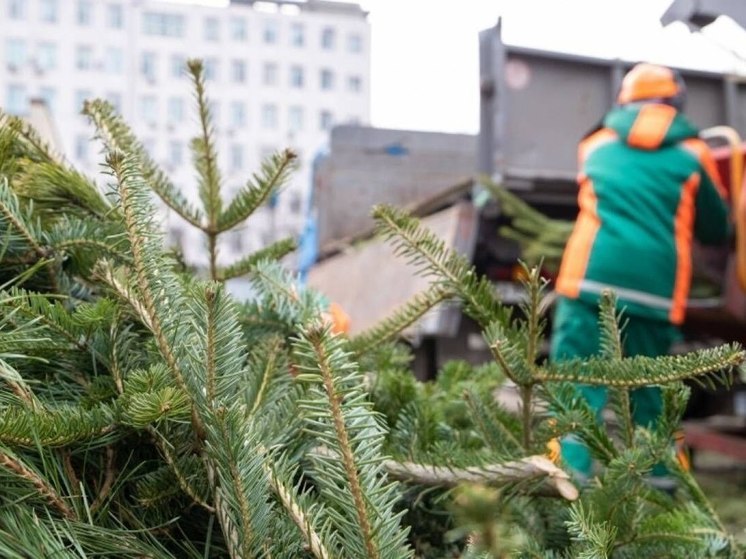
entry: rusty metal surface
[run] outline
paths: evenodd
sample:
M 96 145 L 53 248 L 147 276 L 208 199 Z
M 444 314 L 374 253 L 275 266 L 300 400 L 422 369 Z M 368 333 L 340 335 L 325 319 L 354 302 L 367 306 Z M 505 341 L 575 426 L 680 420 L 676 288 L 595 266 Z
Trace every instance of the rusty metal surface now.
M 311 269 L 308 284 L 323 293 L 331 300 L 341 305 L 351 318 L 351 334 L 355 335 L 371 327 L 391 314 L 416 294 L 427 288 L 431 280 L 415 273 L 415 269 L 407 263 L 405 258 L 394 255 L 393 247 L 379 238 L 360 242 L 346 251 L 323 261 Z M 470 202 L 463 201 L 421 220 L 422 225 L 439 237 L 451 248 L 471 259 L 475 244 L 478 219 L 477 211 Z M 452 304 L 440 305 L 424 317 L 405 334 L 413 338 L 425 335 L 455 335 L 460 317 L 460 310 Z

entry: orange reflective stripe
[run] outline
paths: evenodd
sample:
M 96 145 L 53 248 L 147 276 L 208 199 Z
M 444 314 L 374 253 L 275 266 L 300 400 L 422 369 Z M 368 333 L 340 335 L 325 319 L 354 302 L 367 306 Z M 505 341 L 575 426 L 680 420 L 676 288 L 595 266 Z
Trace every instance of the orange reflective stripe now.
M 690 288 L 692 271 L 691 248 L 695 215 L 695 201 L 700 182 L 700 173 L 693 173 L 683 185 L 679 203 L 675 217 L 675 241 L 677 257 L 677 264 L 676 275 L 672 297 L 672 307 L 669 314 L 670 321 L 675 324 L 681 324 L 684 319 L 687 300 Z
M 682 142 L 683 146 L 695 155 L 700 164 L 707 173 L 710 179 L 723 199 L 728 200 L 728 193 L 722 182 L 718 169 L 711 151 L 705 142 L 698 138 L 690 138 Z
M 581 171 L 581 175 L 580 176 L 584 178 L 582 174 L 582 167 L 592 151 L 604 144 L 617 138 L 617 135 L 615 131 L 609 128 L 602 128 L 587 137 L 580 142 L 578 148 L 578 166 Z M 581 182 L 582 178 L 578 181 Z
M 600 225 L 600 221 L 597 214 L 597 200 L 591 179 L 587 179 L 580 185 L 579 200 L 580 212 L 564 252 L 556 285 L 556 291 L 561 294 L 573 298 L 577 298 L 580 292 L 580 284 L 585 275 L 586 270 L 595 238 Z
M 677 113 L 676 109 L 671 106 L 663 104 L 647 104 L 642 106 L 636 119 L 628 135 L 627 141 L 631 146 L 647 149 L 653 149 L 659 147 L 671 125 Z

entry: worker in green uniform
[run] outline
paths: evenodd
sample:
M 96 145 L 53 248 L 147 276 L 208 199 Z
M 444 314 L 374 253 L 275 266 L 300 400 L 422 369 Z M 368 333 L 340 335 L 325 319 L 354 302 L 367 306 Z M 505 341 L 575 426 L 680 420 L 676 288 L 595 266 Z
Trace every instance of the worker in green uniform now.
M 680 336 L 678 326 L 683 322 L 691 281 L 693 237 L 705 244 L 723 243 L 729 238 L 730 226 L 727 194 L 722 185 L 712 155 L 695 128 L 682 113 L 686 90 L 680 75 L 670 68 L 649 64 L 637 64 L 624 77 L 615 107 L 606 115 L 601 126 L 585 137 L 579 145 L 579 214 L 563 255 L 555 290 L 559 295 L 553 323 L 550 359 L 556 361 L 593 356 L 599 352 L 598 302 L 603 290 L 614 290 L 626 320 L 624 348 L 625 355 L 659 356 L 667 353 Z M 662 409 L 660 388 L 651 386 L 631 391 L 632 416 L 637 425 L 653 426 Z M 566 465 L 581 479 L 591 476 L 592 462 L 589 451 L 579 439 L 568 436 L 561 443 L 561 455 Z M 599 416 L 607 401 L 607 389 L 602 386 L 578 385 L 580 393 Z M 665 468 L 656 465 L 653 473 L 660 485 L 666 485 Z

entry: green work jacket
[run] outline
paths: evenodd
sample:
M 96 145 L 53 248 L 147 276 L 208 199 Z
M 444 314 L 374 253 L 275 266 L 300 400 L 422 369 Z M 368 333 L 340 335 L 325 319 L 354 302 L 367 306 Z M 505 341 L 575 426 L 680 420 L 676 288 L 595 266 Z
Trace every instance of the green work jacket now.
M 694 238 L 705 244 L 723 243 L 727 240 L 731 230 L 726 192 L 721 184 L 715 163 L 707 146 L 698 136 L 698 130 L 670 105 L 649 103 L 615 108 L 606 115 L 602 127 L 587 136 L 579 145 L 579 215 L 565 250 L 556 285 L 559 294 L 595 303 L 604 289 L 613 289 L 627 313 L 677 323 L 683 322 L 692 277 L 692 242 Z

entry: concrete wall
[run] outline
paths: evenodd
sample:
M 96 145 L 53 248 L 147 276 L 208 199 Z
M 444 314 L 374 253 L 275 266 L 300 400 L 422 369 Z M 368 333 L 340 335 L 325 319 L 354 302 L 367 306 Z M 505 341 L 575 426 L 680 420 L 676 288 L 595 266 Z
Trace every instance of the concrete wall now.
M 467 180 L 475 175 L 477 150 L 476 136 L 470 135 L 382 129 L 359 126 L 338 126 L 332 130 L 329 154 L 319 165 L 315 178 L 316 198 L 319 220 L 319 241 L 322 249 L 331 242 L 361 234 L 374 226 L 369 212 L 374 204 L 388 203 L 403 207 L 419 204 Z

